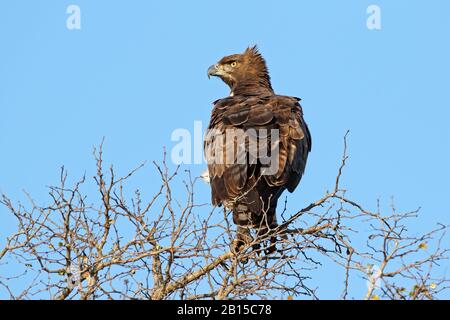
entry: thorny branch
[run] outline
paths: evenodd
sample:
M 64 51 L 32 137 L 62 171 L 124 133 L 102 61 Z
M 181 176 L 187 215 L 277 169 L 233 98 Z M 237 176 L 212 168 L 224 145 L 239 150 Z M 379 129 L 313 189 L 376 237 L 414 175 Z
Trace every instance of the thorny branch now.
M 254 241 L 267 246 L 270 236 L 277 235 L 277 252 L 269 255 L 251 249 L 252 243 L 238 253 L 230 251 L 230 244 L 236 235 L 227 211 L 195 203 L 197 178 L 192 178 L 189 170 L 182 174 L 179 167 L 170 170 L 164 157 L 162 164 L 153 163 L 160 184 L 153 196 L 144 196 L 137 189 L 132 197 L 126 190 L 127 181 L 143 168 L 143 164 L 118 178 L 112 166 L 105 170 L 103 162 L 103 142 L 94 153 L 96 164 L 95 187 L 98 201 L 84 193 L 88 181 L 85 177 L 68 187 L 66 170 L 62 167 L 59 185 L 49 189 L 50 204 L 44 207 L 39 205 L 27 194 L 29 205 L 16 204 L 4 194 L 0 201 L 16 219 L 17 231 L 6 239 L 0 251 L 0 296 L 15 299 L 49 298 L 54 299 L 193 299 L 288 298 L 303 297 L 315 299 L 320 298 L 320 288 L 316 288 L 313 270 L 326 268 L 325 261 L 330 260 L 342 269 L 343 288 L 341 298 L 388 299 L 433 299 L 449 288 L 448 280 L 440 274 L 439 264 L 447 258 L 448 248 L 444 247 L 447 225 L 438 225 L 435 229 L 421 235 L 408 233 L 408 223 L 417 217 L 418 211 L 399 213 L 393 205 L 388 213 L 378 205 L 376 212 L 368 210 L 347 196 L 347 190 L 340 185 L 347 158 L 347 133 L 344 138 L 344 151 L 332 191 L 290 216 L 284 217 L 288 211 L 286 201 L 280 225 Z M 185 189 L 180 195 L 179 186 Z

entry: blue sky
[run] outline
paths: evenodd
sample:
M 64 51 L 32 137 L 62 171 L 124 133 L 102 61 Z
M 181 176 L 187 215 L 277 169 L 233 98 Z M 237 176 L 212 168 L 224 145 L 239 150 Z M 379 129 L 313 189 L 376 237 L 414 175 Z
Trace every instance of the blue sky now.
M 163 147 L 172 148 L 171 133 L 176 128 L 193 129 L 194 121 L 199 120 L 206 126 L 213 101 L 228 94 L 226 86 L 216 79 L 207 81 L 206 68 L 224 55 L 243 51 L 248 45 L 257 44 L 268 63 L 276 93 L 301 97 L 305 116 L 313 136 L 313 146 L 305 176 L 296 192 L 289 196 L 290 206 L 299 208 L 316 199 L 332 186 L 342 149 L 342 137 L 349 128 L 349 160 L 344 182 L 352 198 L 373 209 L 378 198 L 387 205 L 394 196 L 397 208 L 409 211 L 422 206 L 418 231 L 433 227 L 436 222 L 450 223 L 450 210 L 446 202 L 450 193 L 450 130 L 447 122 L 450 117 L 449 87 L 450 67 L 449 18 L 450 2 L 445 0 L 297 1 L 157 1 L 55 0 L 37 1 L 5 0 L 0 3 L 0 193 L 6 193 L 14 199 L 23 199 L 23 188 L 44 204 L 46 200 L 46 186 L 57 183 L 60 166 L 65 165 L 72 177 L 95 172 L 91 149 L 105 137 L 106 158 L 123 172 L 146 160 L 161 160 Z M 382 17 L 382 30 L 366 29 L 366 8 L 371 4 L 380 5 Z M 66 9 L 71 3 L 81 7 L 81 30 L 68 30 Z M 0 246 L 13 226 L 5 209 L 0 207 Z M 153 182 L 145 175 L 132 182 L 141 187 Z M 209 201 L 209 186 L 201 186 L 201 200 Z M 334 284 L 334 275 L 324 275 L 323 283 Z M 190 165 L 190 169 L 198 175 L 204 168 L 200 165 Z

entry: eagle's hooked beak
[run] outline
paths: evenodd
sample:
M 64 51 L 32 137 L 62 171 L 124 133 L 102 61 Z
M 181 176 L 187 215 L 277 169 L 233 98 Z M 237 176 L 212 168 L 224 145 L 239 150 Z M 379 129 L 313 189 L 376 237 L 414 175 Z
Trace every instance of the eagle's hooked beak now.
M 208 69 L 207 73 L 208 77 L 208 79 L 212 76 L 218 76 L 219 74 L 219 69 L 218 64 L 213 64 L 215 65 L 211 65 Z

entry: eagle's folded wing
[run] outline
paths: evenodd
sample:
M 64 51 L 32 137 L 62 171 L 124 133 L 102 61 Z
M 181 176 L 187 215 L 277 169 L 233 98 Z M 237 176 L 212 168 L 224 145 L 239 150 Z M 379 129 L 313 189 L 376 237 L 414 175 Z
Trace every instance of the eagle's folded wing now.
M 205 141 L 205 151 L 211 183 L 213 204 L 221 204 L 225 202 L 231 202 L 239 197 L 250 197 L 257 184 L 264 183 L 268 188 L 273 187 L 286 188 L 291 192 L 296 188 L 303 174 L 308 154 L 311 148 L 311 140 L 308 128 L 303 119 L 301 107 L 297 98 L 273 95 L 264 97 L 230 97 L 216 101 Z M 270 156 L 274 152 L 280 153 L 273 163 L 267 163 L 266 153 Z M 261 147 L 261 142 L 271 150 L 258 153 L 257 146 Z M 269 173 L 265 171 L 271 164 L 275 166 L 275 170 Z M 258 210 L 259 205 L 255 204 L 254 210 Z M 271 130 L 276 130 L 277 134 L 271 134 Z

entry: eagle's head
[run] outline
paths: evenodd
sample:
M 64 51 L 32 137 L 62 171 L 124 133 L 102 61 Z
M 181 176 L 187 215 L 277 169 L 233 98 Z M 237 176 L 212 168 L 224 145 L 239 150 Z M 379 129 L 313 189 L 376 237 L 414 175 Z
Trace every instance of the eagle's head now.
M 265 91 L 273 93 L 268 70 L 264 59 L 257 49 L 257 46 L 247 48 L 242 54 L 234 54 L 223 58 L 217 63 L 208 68 L 208 77 L 216 76 L 222 79 L 231 89 L 231 95 L 246 94 L 253 92 L 260 94 Z

